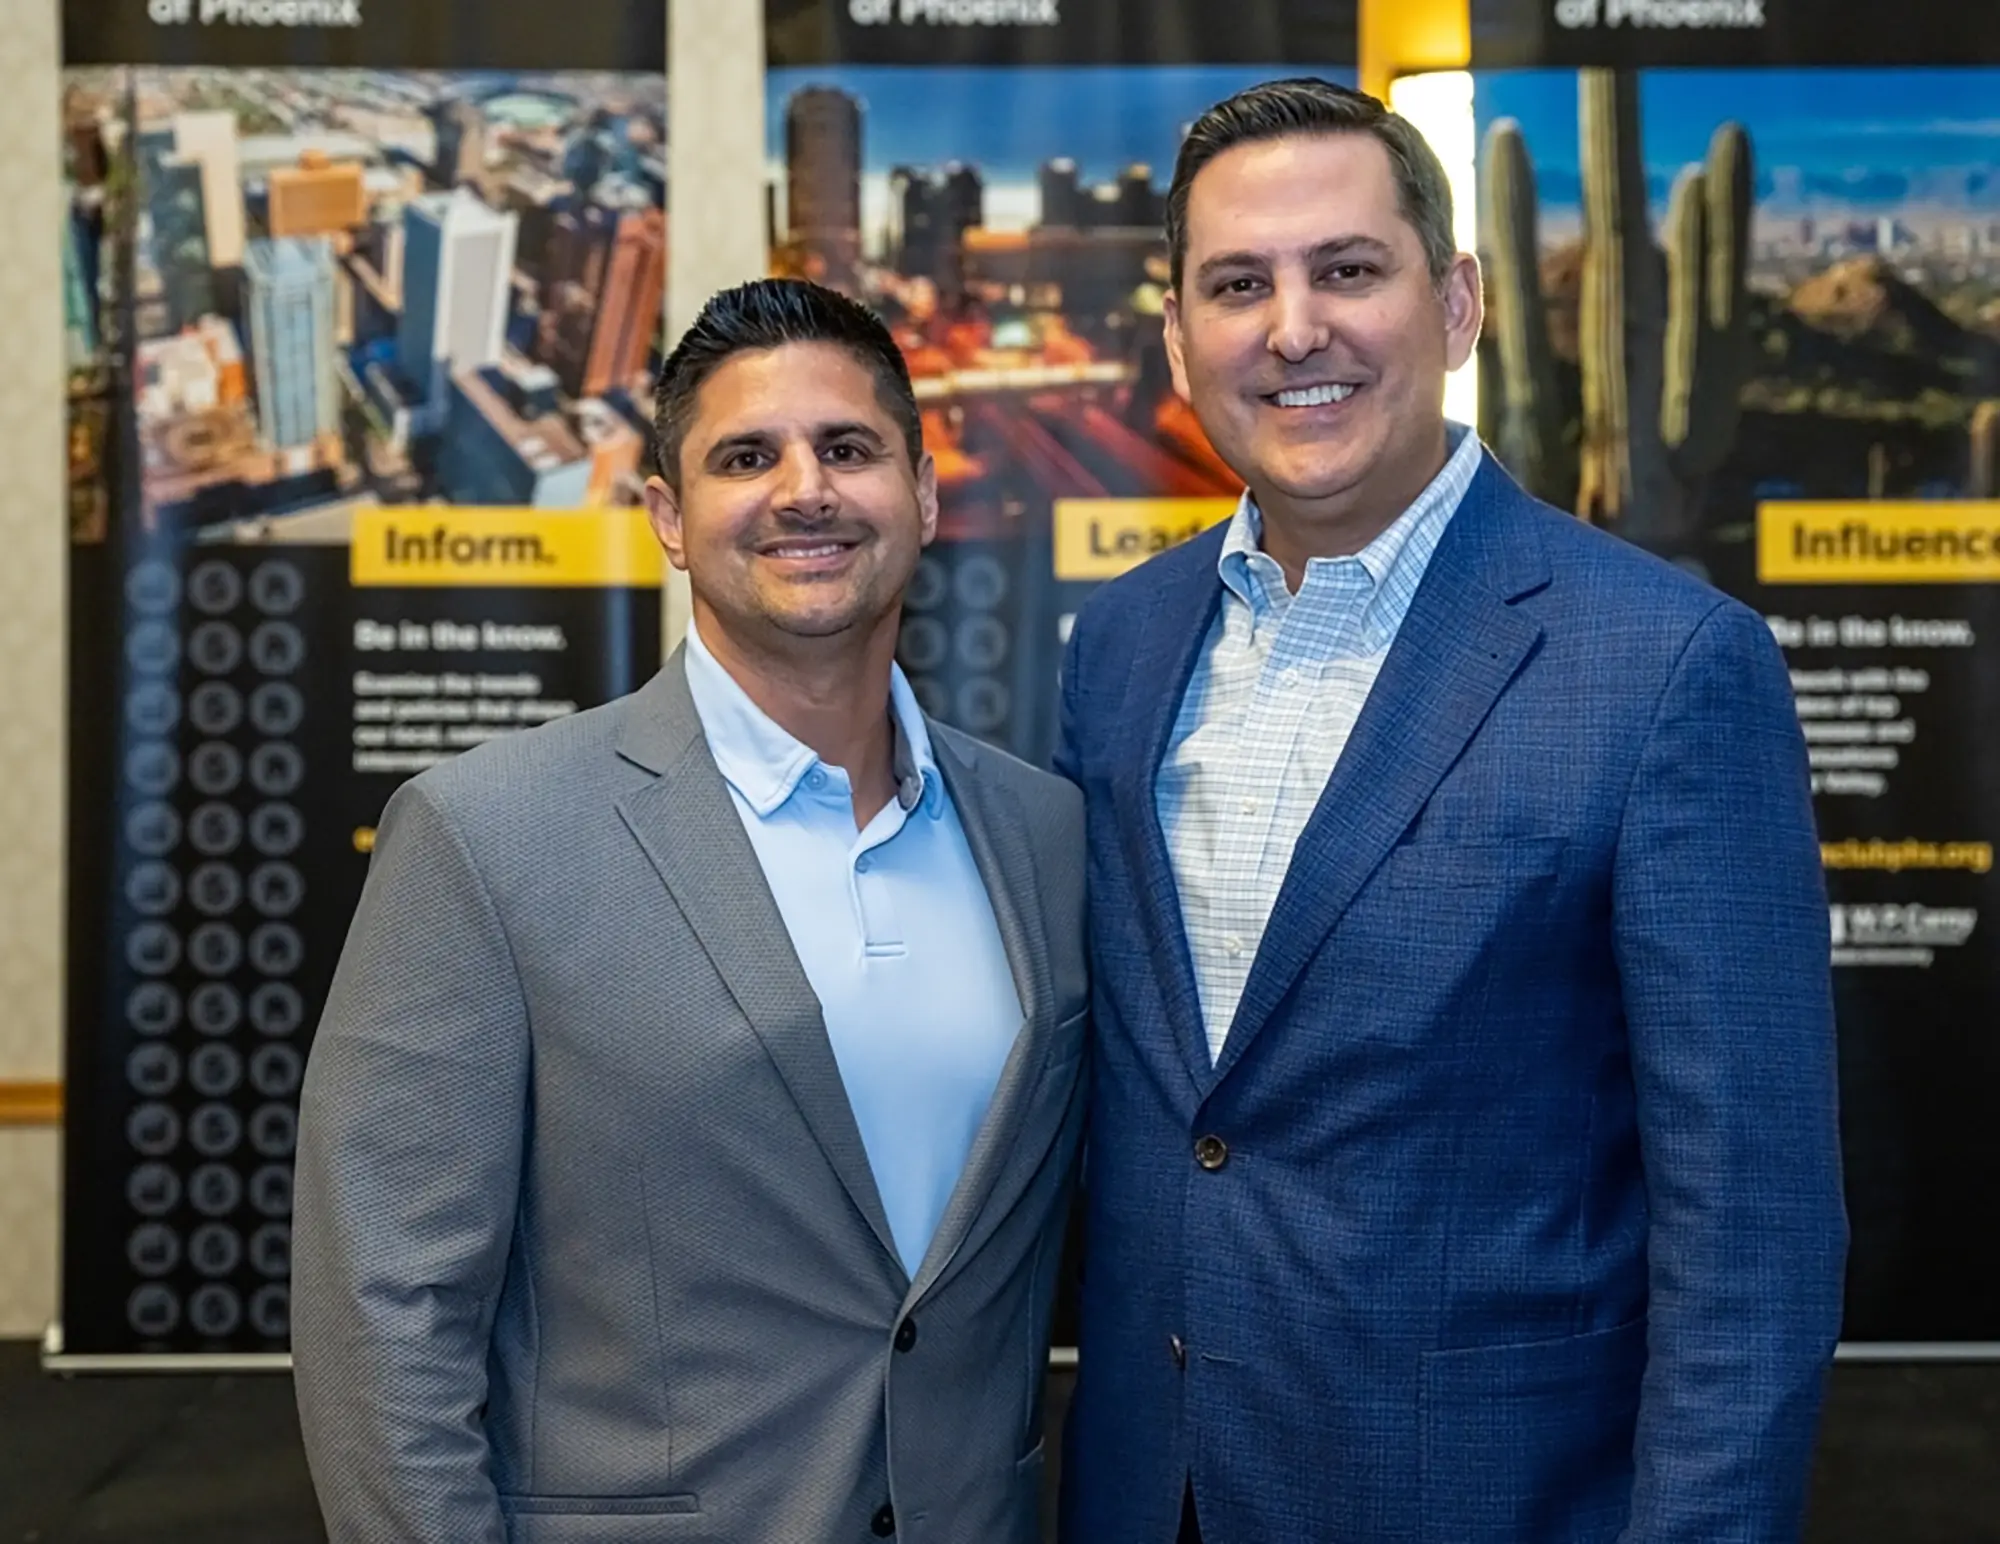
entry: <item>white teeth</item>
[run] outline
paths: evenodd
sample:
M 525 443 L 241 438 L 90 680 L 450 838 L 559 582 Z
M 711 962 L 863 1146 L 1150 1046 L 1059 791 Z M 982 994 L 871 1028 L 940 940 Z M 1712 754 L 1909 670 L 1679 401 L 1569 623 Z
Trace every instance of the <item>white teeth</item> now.
M 1299 390 L 1280 391 L 1275 398 L 1279 406 L 1289 408 L 1310 407 L 1330 404 L 1343 401 L 1352 396 L 1358 388 L 1352 385 L 1334 384 Z
M 834 554 L 843 549 L 837 542 L 810 546 L 784 546 L 773 550 L 773 555 L 791 558 L 813 558 Z

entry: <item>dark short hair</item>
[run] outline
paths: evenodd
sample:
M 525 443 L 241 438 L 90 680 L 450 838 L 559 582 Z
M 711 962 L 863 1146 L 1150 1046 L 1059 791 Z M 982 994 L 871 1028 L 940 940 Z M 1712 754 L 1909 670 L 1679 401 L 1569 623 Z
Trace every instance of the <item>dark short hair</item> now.
M 655 401 L 656 458 L 661 477 L 678 492 L 680 486 L 679 457 L 701 386 L 727 360 L 745 352 L 762 352 L 797 343 L 826 343 L 845 349 L 872 374 L 880 404 L 902 431 L 913 467 L 923 452 L 921 420 L 906 362 L 884 323 L 869 309 L 829 288 L 802 279 L 774 278 L 749 282 L 713 295 L 666 360 L 658 382 Z
M 1238 145 L 1301 135 L 1369 134 L 1384 146 L 1390 158 L 1402 215 L 1419 234 L 1433 282 L 1442 284 L 1456 256 L 1452 195 L 1442 163 L 1416 128 L 1372 96 L 1312 76 L 1265 82 L 1246 89 L 1211 107 L 1191 126 L 1179 150 L 1165 211 L 1173 287 L 1180 288 L 1187 246 L 1187 214 L 1190 188 L 1197 174 L 1216 156 Z

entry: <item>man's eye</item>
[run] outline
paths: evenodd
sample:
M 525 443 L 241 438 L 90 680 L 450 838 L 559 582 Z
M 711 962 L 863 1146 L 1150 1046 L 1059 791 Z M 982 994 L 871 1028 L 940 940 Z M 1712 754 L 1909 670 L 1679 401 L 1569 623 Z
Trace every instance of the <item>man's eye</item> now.
M 840 442 L 829 448 L 827 454 L 829 458 L 839 462 L 851 464 L 868 459 L 866 449 L 861 445 L 850 442 Z
M 1220 294 L 1243 295 L 1252 293 L 1261 286 L 1261 280 L 1250 276 L 1243 276 L 1226 281 L 1223 285 Z
M 737 472 L 753 470 L 760 464 L 760 457 L 757 452 L 749 450 L 740 450 L 727 456 L 723 464 L 723 470 L 729 472 Z
M 1329 271 L 1330 277 L 1340 282 L 1354 282 L 1374 272 L 1370 265 L 1359 263 L 1345 263 L 1333 266 Z

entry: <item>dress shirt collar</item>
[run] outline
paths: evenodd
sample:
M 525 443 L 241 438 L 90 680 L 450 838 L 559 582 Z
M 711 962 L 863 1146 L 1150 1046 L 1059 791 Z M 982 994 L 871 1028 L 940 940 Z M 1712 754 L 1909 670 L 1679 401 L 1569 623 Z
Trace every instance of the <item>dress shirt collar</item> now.
M 1217 564 L 1221 583 L 1256 616 L 1280 609 L 1318 589 L 1314 578 L 1341 568 L 1351 574 L 1356 564 L 1367 579 L 1365 636 L 1371 647 L 1384 647 L 1397 633 L 1428 561 L 1477 473 L 1484 451 L 1477 435 L 1464 425 L 1446 422 L 1448 457 L 1444 468 L 1400 517 L 1358 553 L 1348 557 L 1310 559 L 1297 597 L 1288 592 L 1281 567 L 1261 548 L 1262 513 L 1247 488 L 1231 520 Z
M 714 760 L 722 775 L 760 819 L 767 818 L 791 798 L 802 781 L 822 764 L 820 757 L 765 714 L 705 646 L 691 618 L 686 633 L 684 660 L 689 687 Z M 898 802 L 907 816 L 921 806 L 934 818 L 942 809 L 943 787 L 925 720 L 900 667 L 892 664 L 890 686 L 894 771 L 898 787 Z M 845 773 L 829 768 L 844 783 Z

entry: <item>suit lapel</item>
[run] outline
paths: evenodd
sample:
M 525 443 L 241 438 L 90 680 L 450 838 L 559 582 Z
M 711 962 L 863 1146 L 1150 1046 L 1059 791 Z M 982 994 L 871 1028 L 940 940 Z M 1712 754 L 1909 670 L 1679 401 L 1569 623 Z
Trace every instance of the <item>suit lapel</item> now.
M 1038 1161 L 1054 1131 L 1040 1134 L 1042 1149 L 1029 1153 L 1023 1146 L 1034 1135 L 1022 1129 L 1026 1113 L 1038 1089 L 1056 1028 L 1046 929 L 1024 811 L 1009 793 L 980 779 L 947 739 L 933 728 L 933 751 L 991 904 L 1024 1011 L 1024 1018 L 964 1167 L 909 1291 L 913 1303 L 936 1284 L 960 1253 L 977 1221 L 988 1214 L 988 1204 L 1003 1171 L 1027 1158 Z
M 1510 603 L 1548 583 L 1547 557 L 1530 520 L 1511 519 L 1527 501 L 1488 458 L 1444 534 L 1340 760 L 1298 842 L 1216 1069 L 1220 1077 L 1242 1056 L 1367 880 L 1404 833 L 1540 640 L 1541 626 Z
M 899 1257 L 820 1010 L 729 792 L 709 752 L 678 650 L 635 701 L 618 750 L 623 757 L 658 774 L 657 780 L 618 802 L 618 810 L 662 878 L 714 967 L 763 1044 L 841 1183 L 893 1262 Z
M 1220 585 L 1216 565 L 1227 524 L 1175 555 L 1171 577 L 1156 594 L 1135 643 L 1131 676 L 1123 698 L 1139 709 L 1129 716 L 1114 759 L 1113 796 L 1126 859 L 1146 931 L 1153 941 L 1158 983 L 1178 1052 L 1197 1091 L 1205 1091 L 1215 1077 L 1169 847 L 1158 813 L 1155 785 L 1183 699 L 1219 605 Z

